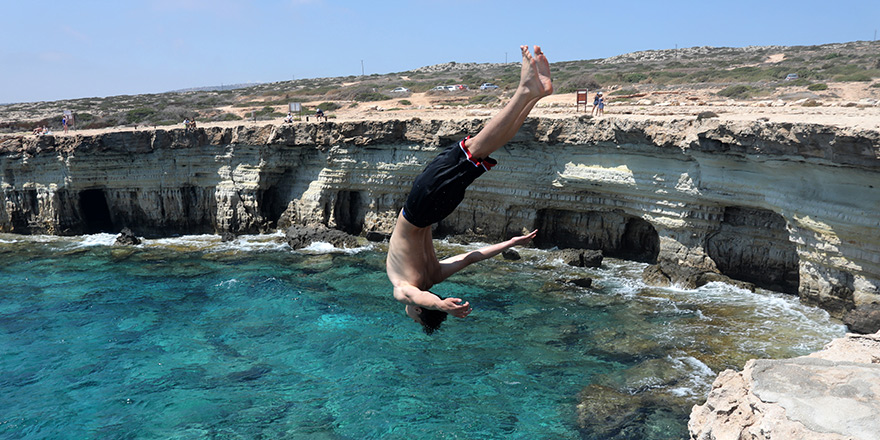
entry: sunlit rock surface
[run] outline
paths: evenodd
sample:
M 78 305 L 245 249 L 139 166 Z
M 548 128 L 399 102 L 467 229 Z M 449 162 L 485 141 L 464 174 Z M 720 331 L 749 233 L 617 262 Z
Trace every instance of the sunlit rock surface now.
M 880 428 L 880 332 L 872 335 L 849 334 L 844 338 L 834 340 L 821 351 L 800 358 L 773 360 L 750 360 L 741 373 L 729 369 L 721 373 L 714 383 L 705 404 L 693 406 L 689 424 L 690 437 L 695 440 L 712 439 L 720 440 L 731 439 L 871 440 L 877 439 Z

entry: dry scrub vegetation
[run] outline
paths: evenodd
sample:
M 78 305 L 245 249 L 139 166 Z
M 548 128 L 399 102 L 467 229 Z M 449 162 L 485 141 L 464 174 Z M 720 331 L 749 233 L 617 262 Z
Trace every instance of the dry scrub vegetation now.
M 368 105 L 372 102 L 393 100 L 399 106 L 412 106 L 415 94 L 430 97 L 432 102 L 461 106 L 493 106 L 511 94 L 518 81 L 519 63 L 484 64 L 451 62 L 404 72 L 330 78 L 301 79 L 271 83 L 152 94 L 100 97 L 44 102 L 0 105 L 0 133 L 29 131 L 40 125 L 59 130 L 62 111 L 69 110 L 75 114 L 78 129 L 126 126 L 158 126 L 178 124 L 186 118 L 195 118 L 200 122 L 248 120 L 273 120 L 285 116 L 289 102 L 309 103 L 303 110 L 307 114 L 321 107 L 332 119 L 334 110 Z M 817 46 L 722 48 L 702 47 L 637 52 L 604 59 L 554 62 L 551 67 L 557 94 L 571 93 L 578 89 L 605 90 L 622 103 L 649 92 L 701 90 L 716 97 L 739 100 L 756 100 L 782 96 L 818 102 L 835 97 L 828 83 L 863 83 L 876 89 L 880 84 L 880 42 L 852 42 Z M 470 89 L 455 92 L 431 91 L 434 86 L 461 83 Z M 496 83 L 500 88 L 490 91 L 479 91 L 480 83 Z M 407 87 L 411 92 L 402 94 L 389 92 L 396 87 Z M 799 75 L 796 81 L 784 81 L 792 73 Z

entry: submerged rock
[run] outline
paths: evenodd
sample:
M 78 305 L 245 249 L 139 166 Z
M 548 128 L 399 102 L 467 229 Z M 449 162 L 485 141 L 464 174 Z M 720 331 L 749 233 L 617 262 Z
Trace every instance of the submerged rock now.
M 353 248 L 358 246 L 357 239 L 351 235 L 341 231 L 320 226 L 292 226 L 286 231 L 287 242 L 294 250 L 306 247 L 316 242 L 323 242 L 328 243 L 338 248 Z
M 580 278 L 569 280 L 569 283 L 573 284 L 580 287 L 586 288 L 590 288 L 592 285 L 592 280 L 591 278 L 583 277 L 585 278 Z
M 521 258 L 520 254 L 515 250 L 513 249 L 508 249 L 504 251 L 503 250 L 502 255 L 505 260 L 510 260 L 514 261 L 516 260 L 520 260 Z
M 127 227 L 122 229 L 120 233 L 116 238 L 114 245 L 137 245 L 141 243 L 141 240 Z

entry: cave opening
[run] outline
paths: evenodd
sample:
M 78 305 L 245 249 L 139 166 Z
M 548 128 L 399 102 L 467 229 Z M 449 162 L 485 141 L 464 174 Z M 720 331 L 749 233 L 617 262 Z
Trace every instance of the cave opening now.
M 107 202 L 104 190 L 99 188 L 85 190 L 79 193 L 79 207 L 83 217 L 83 229 L 85 233 L 90 234 L 105 232 L 115 232 L 111 214 Z
M 357 235 L 363 231 L 364 215 L 362 208 L 363 203 L 361 193 L 357 191 L 340 191 L 337 195 L 333 211 L 334 221 L 338 229 L 350 234 Z
M 281 216 L 287 207 L 285 202 L 286 198 L 282 197 L 281 193 L 278 187 L 274 185 L 260 192 L 258 202 L 261 215 L 267 221 L 270 228 L 276 227 Z
M 640 218 L 627 215 L 618 211 L 590 211 L 584 212 L 550 209 L 538 210 L 536 226 L 539 232 L 535 240 L 536 246 L 543 248 L 557 247 L 601 250 L 606 256 L 649 263 L 656 263 L 659 252 L 659 234 L 650 223 Z
M 731 278 L 752 283 L 763 288 L 797 295 L 799 284 L 799 260 L 795 243 L 790 240 L 785 219 L 777 213 L 765 209 L 731 206 L 724 209 L 723 219 L 717 231 L 708 237 L 706 245 L 707 254 L 715 263 L 721 273 Z
M 642 219 L 633 217 L 627 221 L 621 241 L 620 246 L 620 256 L 625 259 L 648 263 L 652 264 L 656 264 L 660 248 L 659 235 L 654 227 L 648 222 Z

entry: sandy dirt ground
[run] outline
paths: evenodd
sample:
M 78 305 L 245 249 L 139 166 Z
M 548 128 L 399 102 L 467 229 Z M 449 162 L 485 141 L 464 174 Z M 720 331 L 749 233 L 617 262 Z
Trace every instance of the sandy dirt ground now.
M 831 83 L 827 91 L 815 93 L 786 89 L 787 96 L 770 96 L 763 100 L 735 101 L 717 96 L 709 91 L 654 92 L 624 99 L 611 93 L 605 93 L 608 101 L 604 116 L 597 117 L 607 119 L 665 120 L 694 118 L 702 112 L 710 111 L 716 113 L 721 121 L 767 121 L 777 123 L 808 123 L 858 129 L 880 131 L 880 89 L 863 83 Z M 384 101 L 361 103 L 340 102 L 341 108 L 327 113 L 331 122 L 404 119 L 419 118 L 425 120 L 488 118 L 495 114 L 506 101 L 505 99 L 490 105 L 466 105 L 472 93 L 460 96 L 419 93 L 409 94 Z M 541 100 L 530 114 L 535 117 L 564 118 L 590 114 L 592 107 L 577 106 L 575 93 L 550 95 Z M 198 123 L 198 127 L 211 127 L 258 126 L 283 123 L 283 117 L 272 120 L 243 120 L 222 122 Z M 126 127 L 70 131 L 67 135 L 91 135 L 117 131 L 151 130 L 152 126 Z M 309 124 L 318 123 L 312 114 L 294 124 Z M 803 106 L 810 96 L 817 97 L 818 106 Z M 230 108 L 226 111 L 239 111 L 244 118 L 250 110 Z M 160 129 L 184 128 L 182 124 L 156 127 Z M 313 108 L 324 101 L 302 103 Z M 284 114 L 288 110 L 280 105 L 276 110 Z M 58 137 L 66 134 L 53 132 Z M 808 97 L 796 99 L 801 95 Z

